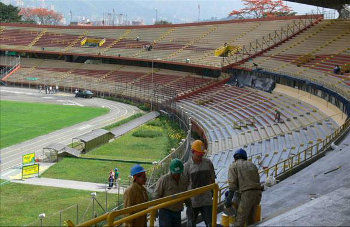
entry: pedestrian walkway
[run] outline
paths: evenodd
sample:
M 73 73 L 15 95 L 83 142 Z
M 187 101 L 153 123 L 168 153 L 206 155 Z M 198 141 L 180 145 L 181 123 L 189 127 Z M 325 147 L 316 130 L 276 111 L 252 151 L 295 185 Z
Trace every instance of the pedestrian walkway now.
M 154 111 L 135 119 L 131 121 L 113 129 L 110 131 L 116 136 L 114 137 L 118 137 L 132 130 L 149 121 L 154 119 L 159 116 L 159 113 L 155 111 Z
M 124 187 L 120 187 L 118 191 L 118 187 L 114 187 L 111 189 L 107 189 L 108 185 L 106 184 L 98 183 L 86 182 L 70 180 L 59 179 L 47 178 L 37 177 L 33 177 L 35 178 L 30 178 L 22 180 L 11 180 L 11 182 L 16 183 L 27 184 L 43 186 L 48 186 L 52 187 L 65 188 L 81 190 L 84 190 L 96 192 L 103 192 L 107 191 L 107 193 L 116 194 L 120 193 L 118 194 L 124 194 L 125 189 Z

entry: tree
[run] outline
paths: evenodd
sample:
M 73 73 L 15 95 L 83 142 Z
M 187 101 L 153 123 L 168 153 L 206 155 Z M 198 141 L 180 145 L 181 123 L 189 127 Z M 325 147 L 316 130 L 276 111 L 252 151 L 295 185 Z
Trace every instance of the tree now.
M 240 10 L 234 10 L 228 15 L 231 16 L 237 16 L 240 18 L 245 18 L 249 17 L 258 18 L 273 16 L 280 16 L 295 15 L 291 8 L 284 4 L 285 3 L 281 0 L 242 0 L 245 7 Z
M 21 20 L 21 15 L 19 15 L 20 9 L 12 5 L 7 5 L 1 2 L 0 3 L 0 21 L 5 23 L 14 22 L 20 22 Z
M 59 13 L 52 10 L 50 10 L 43 8 L 22 8 L 19 14 L 23 16 L 21 17 L 25 20 L 30 21 L 34 21 L 38 23 L 38 24 L 42 24 L 55 25 L 59 23 L 63 18 L 62 14 Z

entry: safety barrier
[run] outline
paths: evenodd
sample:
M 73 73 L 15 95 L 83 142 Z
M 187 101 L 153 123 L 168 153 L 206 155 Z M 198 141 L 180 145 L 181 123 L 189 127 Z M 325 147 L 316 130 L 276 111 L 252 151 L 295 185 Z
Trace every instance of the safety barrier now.
M 17 69 L 20 65 L 20 57 L 15 57 L 5 56 L 0 58 L 0 66 L 5 66 L 4 68 L 0 69 L 0 79 L 3 80 L 12 72 Z
M 212 226 L 216 227 L 217 219 L 218 195 L 219 188 L 217 184 L 213 184 L 184 192 L 162 198 L 137 205 L 119 210 L 110 212 L 88 221 L 80 224 L 77 226 L 91 226 L 106 221 L 108 226 L 116 226 L 130 221 L 141 216 L 147 215 L 149 213 L 151 214 L 150 221 L 150 226 L 154 226 L 155 216 L 157 210 L 168 206 L 173 204 L 178 203 L 190 198 L 204 193 L 209 191 L 213 191 L 213 203 L 212 222 Z M 75 226 L 71 221 L 67 221 L 68 226 Z M 116 217 L 119 217 L 123 215 L 127 215 L 119 220 L 115 220 Z
M 343 80 L 338 80 L 333 78 L 325 72 L 324 76 L 320 76 L 316 77 L 311 75 L 307 75 L 306 73 L 302 74 L 298 74 L 293 72 L 287 71 L 277 70 L 270 67 L 266 67 L 264 66 L 263 70 L 257 71 L 255 72 L 270 75 L 275 75 L 279 77 L 284 77 L 302 80 L 304 82 L 308 84 L 312 84 L 313 83 L 316 85 L 327 88 L 328 90 L 338 94 L 349 100 L 350 99 L 350 95 L 349 86 L 345 84 Z
M 171 196 L 141 204 L 139 205 L 124 209 L 110 212 L 79 225 L 81 226 L 93 225 L 107 220 L 108 226 L 116 226 L 148 213 L 151 213 L 150 226 L 154 226 L 155 215 L 155 211 L 159 209 L 184 200 L 191 197 L 205 192 L 214 189 L 213 210 L 213 226 L 216 226 L 217 204 L 222 201 L 222 197 L 228 186 L 226 185 L 220 188 L 216 183 L 211 185 L 207 186 Z M 325 151 L 329 147 L 331 143 L 343 136 L 350 127 L 350 119 L 349 119 L 332 134 L 326 137 L 326 139 L 312 146 L 311 146 L 295 155 L 272 166 L 264 170 L 260 171 L 260 175 L 264 174 L 268 175 L 272 172 L 275 177 L 285 173 L 302 164 Z M 128 216 L 115 221 L 116 217 L 130 213 L 137 211 L 139 212 Z M 74 226 L 71 221 L 69 226 Z M 224 184 L 228 182 L 220 182 Z
M 252 42 L 248 45 L 244 45 L 239 51 L 229 57 L 225 59 L 229 64 L 223 68 L 228 69 L 232 65 L 240 62 L 245 61 L 262 53 L 270 49 L 296 35 L 324 18 L 322 14 L 312 14 L 310 15 L 306 15 L 305 17 L 299 18 L 298 22 L 293 21 L 293 23 L 288 24 L 280 29 L 273 32 L 263 37 Z
M 280 175 L 292 170 L 297 167 L 314 157 L 326 151 L 329 146 L 335 141 L 342 137 L 348 130 L 350 127 L 350 119 L 347 119 L 345 123 L 337 129 L 330 135 L 326 137 L 326 139 L 317 143 L 294 155 L 289 158 L 279 162 L 272 166 L 268 168 L 261 171 L 260 174 L 266 174 L 266 176 L 272 175 L 275 177 L 280 176 Z
M 185 139 L 182 139 L 178 148 L 173 148 L 170 154 L 168 155 L 160 161 L 156 163 L 155 164 L 149 171 L 149 176 L 147 182 L 147 188 L 152 188 L 156 185 L 155 184 L 160 177 L 168 172 L 171 160 L 175 158 L 178 158 L 185 161 L 185 157 L 186 151 L 188 151 L 189 150 L 191 134 L 191 126 L 190 119 L 187 115 L 182 112 L 181 111 L 181 115 L 179 112 L 175 111 L 176 113 L 175 117 L 179 120 L 179 123 L 186 132 L 187 134 Z

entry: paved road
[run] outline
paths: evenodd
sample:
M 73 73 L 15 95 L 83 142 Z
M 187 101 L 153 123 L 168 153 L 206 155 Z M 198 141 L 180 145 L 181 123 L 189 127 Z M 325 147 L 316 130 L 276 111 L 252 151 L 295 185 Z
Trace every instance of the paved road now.
M 0 94 L 1 100 L 7 100 L 20 101 L 33 102 L 52 103 L 66 105 L 88 106 L 103 107 L 111 109 L 109 113 L 91 120 L 81 123 L 41 136 L 35 138 L 0 150 L 1 163 L 0 168 L 0 172 L 1 174 L 10 169 L 21 164 L 23 154 L 34 152 L 38 155 L 42 155 L 42 148 L 52 143 L 58 143 L 69 144 L 74 137 L 87 133 L 94 129 L 100 128 L 118 121 L 141 111 L 136 107 L 125 104 L 97 98 L 89 99 L 75 98 L 73 94 L 60 93 L 51 95 L 47 94 L 39 93 L 38 90 L 6 87 L 0 87 Z
M 12 180 L 12 182 L 17 183 L 35 185 L 46 186 L 62 188 L 67 188 L 71 189 L 84 190 L 98 192 L 104 192 L 106 191 L 108 193 L 117 194 L 119 190 L 119 194 L 124 194 L 125 188 L 123 187 L 118 188 L 114 187 L 110 189 L 107 188 L 107 184 L 98 183 L 86 182 L 70 180 L 59 179 L 45 178 L 40 177 L 40 178 L 34 177 L 36 178 L 30 178 L 23 180 Z

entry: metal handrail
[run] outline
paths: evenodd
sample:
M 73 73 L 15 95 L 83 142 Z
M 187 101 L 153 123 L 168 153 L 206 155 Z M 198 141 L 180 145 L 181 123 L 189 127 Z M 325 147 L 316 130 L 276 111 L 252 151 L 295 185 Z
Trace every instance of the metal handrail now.
M 189 198 L 203 193 L 207 191 L 214 190 L 213 209 L 213 226 L 216 226 L 217 206 L 222 197 L 223 191 L 229 187 L 227 185 L 221 188 L 217 184 L 210 185 L 188 191 L 174 195 L 159 199 L 134 206 L 120 210 L 110 212 L 88 221 L 80 224 L 79 226 L 88 226 L 96 224 L 103 221 L 107 221 L 108 225 L 106 226 L 116 226 L 151 212 L 150 225 L 154 226 L 155 215 L 154 211 L 172 204 L 183 201 Z M 349 119 L 332 134 L 326 137 L 326 139 L 304 150 L 289 158 L 279 162 L 276 164 L 266 169 L 259 172 L 260 175 L 269 174 L 270 170 L 274 171 L 274 176 L 276 177 L 298 166 L 313 157 L 319 154 L 334 141 L 340 138 L 350 127 L 350 119 Z M 123 218 L 117 221 L 114 221 L 115 217 L 127 214 L 134 211 L 140 211 L 136 213 Z M 278 169 L 282 163 L 282 172 L 278 173 Z M 317 148 L 316 153 L 312 153 L 315 147 Z M 302 161 L 302 154 L 304 158 Z
M 302 151 L 296 154 L 291 157 L 281 161 L 270 167 L 259 172 L 261 176 L 262 175 L 265 174 L 268 176 L 271 169 L 274 173 L 274 177 L 276 177 L 288 171 L 289 171 L 295 167 L 298 166 L 313 157 L 321 153 L 326 150 L 324 149 L 327 147 L 334 141 L 340 138 L 350 127 L 350 119 L 348 119 L 344 124 L 337 129 L 330 135 L 326 137 L 326 139 L 309 147 Z M 278 173 L 278 169 L 282 168 L 282 172 Z M 316 148 L 316 153 L 313 153 L 314 148 Z
M 134 219 L 147 214 L 147 213 L 151 213 L 150 226 L 154 226 L 155 216 L 155 211 L 159 209 L 185 200 L 212 190 L 214 191 L 213 196 L 212 226 L 216 226 L 217 218 L 218 196 L 219 189 L 218 184 L 213 184 L 208 185 L 198 188 L 184 192 L 162 198 L 144 203 L 133 206 L 119 210 L 110 212 L 102 215 L 98 217 L 85 222 L 76 226 L 91 226 L 103 221 L 107 221 L 107 226 L 116 226 Z M 115 218 L 122 215 L 126 215 L 127 216 L 115 221 Z M 137 212 L 130 215 L 129 214 L 133 212 Z M 73 224 L 68 226 L 74 226 Z
M 285 39 L 297 33 L 306 27 L 309 26 L 317 20 L 323 17 L 319 14 L 315 14 L 313 15 L 308 15 L 304 18 L 300 18 L 298 22 L 293 21 L 293 23 L 285 25 L 285 26 L 280 28 L 280 30 L 277 30 L 254 41 L 249 43 L 248 45 L 244 45 L 241 50 L 234 55 L 232 57 L 233 62 L 230 62 L 230 64 L 236 63 L 244 59 L 246 59 L 255 54 Z
M 156 163 L 152 167 L 148 172 L 150 176 L 147 181 L 146 186 L 147 184 L 147 188 L 151 188 L 156 185 L 156 180 L 158 180 L 160 176 L 166 174 L 169 170 L 169 166 L 172 159 L 175 158 L 183 159 L 186 154 L 186 152 L 188 149 L 189 144 L 191 136 L 191 129 L 190 131 L 191 126 L 190 119 L 187 115 L 182 113 L 180 115 L 175 109 L 175 112 L 181 117 L 177 116 L 182 122 L 184 128 L 187 134 L 185 139 L 182 139 L 179 146 L 175 149 L 176 148 L 173 148 L 170 154 L 169 154 L 160 161 Z

